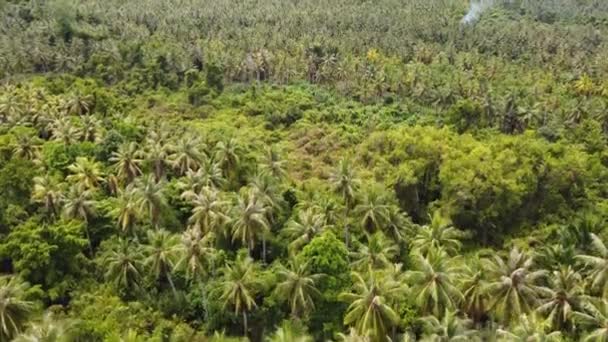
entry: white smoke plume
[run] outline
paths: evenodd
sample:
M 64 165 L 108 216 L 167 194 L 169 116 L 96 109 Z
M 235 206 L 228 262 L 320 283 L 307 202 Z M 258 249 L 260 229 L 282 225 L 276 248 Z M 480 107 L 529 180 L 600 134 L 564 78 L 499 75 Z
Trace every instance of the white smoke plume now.
M 466 25 L 473 24 L 478 21 L 482 13 L 493 6 L 494 6 L 495 2 L 494 0 L 471 0 L 469 10 L 466 14 L 461 20 L 461 24 Z

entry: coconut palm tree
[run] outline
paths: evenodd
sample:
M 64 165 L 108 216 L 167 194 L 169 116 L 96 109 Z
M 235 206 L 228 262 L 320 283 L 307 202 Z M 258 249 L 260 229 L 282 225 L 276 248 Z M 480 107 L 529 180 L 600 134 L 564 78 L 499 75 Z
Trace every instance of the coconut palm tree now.
M 386 218 L 386 221 L 382 228 L 386 236 L 392 238 L 395 243 L 400 244 L 404 243 L 406 241 L 406 237 L 411 231 L 412 222 L 408 219 L 406 215 L 402 213 L 399 207 L 395 205 L 389 206 Z
M 75 163 L 67 167 L 71 174 L 66 177 L 66 180 L 77 186 L 83 190 L 91 190 L 97 188 L 98 186 L 103 180 L 100 163 L 92 160 L 86 157 L 78 157 Z
M 343 333 L 337 333 L 338 341 L 343 342 L 370 342 L 372 341 L 370 337 L 368 336 L 363 336 L 359 334 L 355 328 L 350 328 L 349 330 L 349 334 L 347 335 Z
M 214 238 L 213 234 L 208 234 L 203 236 L 200 230 L 195 228 L 189 228 L 181 235 L 181 243 L 178 247 L 178 254 L 179 258 L 175 265 L 175 269 L 184 271 L 188 279 L 198 279 L 205 273 L 205 262 L 212 264 L 216 254 L 216 250 L 212 247 Z
M 171 163 L 170 156 L 172 146 L 163 142 L 163 140 L 150 140 L 149 138 L 147 145 L 145 153 L 146 160 L 152 165 L 152 167 L 156 182 L 160 182 L 165 175 L 167 169 Z
M 205 146 L 200 140 L 192 136 L 187 135 L 177 140 L 173 147 L 170 159 L 171 164 L 180 176 L 185 175 L 188 170 L 197 170 L 206 158 L 204 151 Z
M 225 225 L 230 219 L 225 213 L 228 202 L 222 199 L 218 191 L 208 187 L 204 187 L 199 193 L 190 195 L 189 193 L 186 197 L 190 197 L 190 201 L 193 207 L 188 223 L 200 230 L 204 234 L 211 232 L 219 232 L 219 227 Z
M 82 134 L 78 128 L 73 124 L 72 124 L 68 118 L 60 118 L 53 121 L 50 125 L 50 129 L 52 133 L 53 140 L 59 141 L 66 145 L 71 145 L 79 142 Z
M 351 164 L 348 160 L 343 159 L 340 162 L 337 169 L 332 172 L 329 179 L 335 193 L 339 194 L 345 202 L 345 217 L 348 217 L 350 210 L 355 206 L 356 193 L 358 192 L 360 185 L 360 180 L 356 178 L 354 170 Z M 344 228 L 345 245 L 348 247 L 349 243 L 349 230 L 348 223 L 345 223 Z
M 72 186 L 65 197 L 63 211 L 65 216 L 70 219 L 80 219 L 86 222 L 88 222 L 96 216 L 96 202 L 93 198 L 93 193 L 89 190 L 84 190 L 76 186 Z
M 274 179 L 269 176 L 261 174 L 257 174 L 250 180 L 249 186 L 266 209 L 266 216 L 269 223 L 273 223 L 281 207 L 282 201 L 282 197 Z
M 354 212 L 357 217 L 361 217 L 361 226 L 368 232 L 372 233 L 376 231 L 386 223 L 389 213 L 389 206 L 386 201 L 385 197 L 381 190 L 377 188 L 371 188 L 370 190 L 364 191 L 361 199 L 358 205 L 354 208 Z
M 174 235 L 165 230 L 161 230 L 151 231 L 147 231 L 147 244 L 142 245 L 142 253 L 144 257 L 143 264 L 148 270 L 152 271 L 155 279 L 159 282 L 165 279 L 168 281 L 175 295 L 176 292 L 172 278 L 171 274 L 174 268 L 179 246 L 179 235 Z
M 141 153 L 138 149 L 136 142 L 129 142 L 119 146 L 118 150 L 113 152 L 109 160 L 114 163 L 114 168 L 119 178 L 129 184 L 138 176 L 142 174 L 141 167 L 142 162 Z
M 222 141 L 217 142 L 215 149 L 215 156 L 214 160 L 218 163 L 223 170 L 224 174 L 227 179 L 233 179 L 237 168 L 240 162 L 242 153 L 243 153 L 242 148 L 238 141 L 234 138 L 230 138 Z
M 571 266 L 563 267 L 558 271 L 554 271 L 553 275 L 550 279 L 551 286 L 549 290 L 550 296 L 536 309 L 539 313 L 546 315 L 547 319 L 555 329 L 560 330 L 566 327 L 571 320 L 572 311 L 580 311 L 584 292 L 582 285 L 582 278 L 579 273 L 574 270 Z
M 34 136 L 27 134 L 18 134 L 16 137 L 16 141 L 13 146 L 12 152 L 15 157 L 24 159 L 29 160 L 35 160 L 38 158 L 40 149 L 40 143 L 38 138 Z
M 323 276 L 320 274 L 310 274 L 308 264 L 301 262 L 295 258 L 289 259 L 289 268 L 279 264 L 276 272 L 280 281 L 275 288 L 275 292 L 283 301 L 287 301 L 291 312 L 291 316 L 295 319 L 301 318 L 314 309 L 314 297 L 318 297 L 321 295 L 316 286 L 319 279 Z
M 9 341 L 22 331 L 30 316 L 33 312 L 35 308 L 34 303 L 25 299 L 26 292 L 29 288 L 29 284 L 14 276 L 2 275 L 0 278 L 0 340 L 5 341 Z
M 588 270 L 587 274 L 590 281 L 591 289 L 598 292 L 604 297 L 608 297 L 608 249 L 602 240 L 596 234 L 590 233 L 591 241 L 591 246 L 596 255 L 577 255 L 575 258 L 585 266 Z
M 294 322 L 289 321 L 285 320 L 281 325 L 273 334 L 265 338 L 265 342 L 314 342 L 313 338 L 307 334 L 306 335 L 305 329 L 301 327 Z
M 84 116 L 80 118 L 80 127 L 81 139 L 84 141 L 94 142 L 98 142 L 102 140 L 101 123 L 98 119 L 93 116 Z
M 392 264 L 392 261 L 398 253 L 398 246 L 384 236 L 381 232 L 377 232 L 369 237 L 367 244 L 361 244 L 356 252 L 351 252 L 352 268 L 363 272 L 386 267 Z
M 32 194 L 33 201 L 43 204 L 46 213 L 52 217 L 56 217 L 58 213 L 60 204 L 62 197 L 62 184 L 54 177 L 48 174 L 42 176 L 34 177 L 34 188 Z
M 310 208 L 304 211 L 299 211 L 297 216 L 289 221 L 283 231 L 283 234 L 287 236 L 290 240 L 289 247 L 290 252 L 294 253 L 312 240 L 316 236 L 322 233 L 324 230 L 328 228 L 325 218 L 323 214 L 316 213 L 313 209 Z
M 34 322 L 30 323 L 28 329 L 23 333 L 17 336 L 13 341 L 16 342 L 68 342 L 73 340 L 72 331 L 74 322 L 66 319 L 57 319 L 51 312 L 47 312 L 43 316 L 42 320 L 38 322 Z
M 517 248 L 513 248 L 505 260 L 496 254 L 493 260 L 486 260 L 486 267 L 488 271 L 488 280 L 487 290 L 492 300 L 490 307 L 496 316 L 506 323 L 512 319 L 528 313 L 539 305 L 542 296 L 550 296 L 551 293 L 548 288 L 539 285 L 540 281 L 548 274 L 545 270 L 533 270 L 533 260 L 524 253 L 519 251 Z
M 248 248 L 251 255 L 257 241 L 261 239 L 265 239 L 265 235 L 269 233 L 270 227 L 266 217 L 266 210 L 253 190 L 249 189 L 249 191 L 243 193 L 239 196 L 237 205 L 234 209 L 234 213 L 233 234 L 232 241 L 240 240 L 242 244 Z M 262 259 L 265 261 L 266 252 L 263 250 Z
M 394 308 L 389 305 L 392 299 L 403 294 L 405 288 L 399 283 L 390 279 L 377 279 L 373 273 L 369 275 L 369 279 L 366 280 L 360 273 L 352 272 L 353 284 L 352 292 L 343 293 L 339 295 L 339 299 L 350 304 L 343 322 L 347 325 L 353 324 L 358 334 L 365 336 L 369 336 L 372 340 L 384 340 L 390 328 L 398 324 L 399 317 Z
M 115 243 L 109 251 L 103 256 L 102 263 L 106 270 L 104 275 L 107 281 L 112 283 L 120 290 L 124 290 L 129 291 L 138 289 L 141 283 L 143 266 L 143 256 L 140 250 L 125 240 L 119 239 L 118 243 Z
M 415 302 L 421 309 L 424 314 L 432 314 L 439 317 L 446 309 L 453 310 L 463 299 L 463 295 L 456 286 L 455 282 L 460 273 L 460 269 L 455 266 L 455 260 L 449 258 L 446 252 L 441 249 L 430 249 L 425 257 L 418 252 L 412 255 L 413 269 L 406 272 L 406 280 L 412 288 L 412 291 L 415 295 Z
M 221 293 L 220 299 L 223 303 L 224 310 L 233 306 L 235 315 L 242 315 L 243 321 L 243 327 L 244 335 L 248 334 L 248 313 L 258 306 L 255 302 L 255 296 L 260 284 L 257 279 L 257 266 L 250 257 L 241 253 L 237 258 L 234 263 L 226 265 L 222 271 L 222 278 L 219 285 L 219 289 Z
M 476 257 L 466 261 L 460 279 L 460 287 L 463 297 L 460 307 L 462 311 L 476 323 L 480 323 L 487 312 L 489 300 L 490 299 L 486 290 L 487 285 L 485 271 L 479 259 Z
M 154 178 L 154 176 L 149 174 L 138 178 L 135 182 L 134 190 L 137 201 L 142 212 L 147 212 L 149 218 L 152 225 L 157 228 L 159 223 L 161 211 L 167 206 L 164 191 L 164 184 L 161 182 L 157 183 Z
M 285 161 L 281 157 L 279 151 L 273 146 L 265 148 L 260 165 L 261 170 L 262 174 L 267 175 L 279 180 L 285 177 L 286 173 L 285 168 Z
M 81 115 L 88 114 L 90 110 L 94 100 L 92 95 L 84 95 L 79 91 L 75 91 L 77 92 L 73 93 L 66 103 L 66 109 L 69 114 Z
M 424 327 L 424 333 L 420 341 L 436 342 L 481 341 L 476 330 L 470 328 L 472 321 L 458 317 L 455 311 L 446 310 L 441 320 L 434 316 L 427 316 L 421 319 L 421 321 Z
M 525 314 L 520 317 L 518 322 L 510 331 L 501 329 L 497 329 L 497 340 L 507 342 L 558 342 L 563 341 L 562 336 L 560 331 L 549 331 L 549 327 L 546 322 L 533 315 L 527 315 Z
M 573 312 L 573 319 L 580 325 L 576 326 L 585 330 L 586 332 L 581 340 L 585 342 L 602 342 L 608 340 L 608 301 L 603 298 L 591 298 L 583 304 L 583 310 Z
M 452 226 L 450 221 L 446 219 L 436 210 L 432 216 L 430 224 L 422 227 L 411 242 L 412 248 L 417 250 L 420 254 L 425 255 L 432 249 L 442 248 L 447 254 L 452 255 L 457 253 L 461 246 L 460 240 L 464 235 L 463 233 Z
M 135 225 L 141 213 L 140 208 L 136 194 L 132 187 L 128 187 L 125 191 L 120 191 L 115 206 L 110 211 L 111 215 L 116 218 L 118 227 L 125 234 L 134 233 Z
M 219 189 L 224 185 L 226 180 L 223 178 L 222 171 L 218 164 L 207 160 L 202 163 L 200 168 L 195 171 L 191 170 L 187 170 L 185 177 L 180 179 L 179 186 L 183 191 L 182 196 L 186 197 L 194 193 L 195 194 L 200 192 L 205 187 L 209 187 L 215 189 Z

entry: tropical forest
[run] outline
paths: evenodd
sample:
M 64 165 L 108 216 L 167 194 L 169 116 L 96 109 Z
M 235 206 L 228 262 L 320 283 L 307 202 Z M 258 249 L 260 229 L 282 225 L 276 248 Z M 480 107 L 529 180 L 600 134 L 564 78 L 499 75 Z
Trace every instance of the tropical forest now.
M 571 341 L 608 342 L 608 0 L 0 0 L 0 342 L 332 342 Z

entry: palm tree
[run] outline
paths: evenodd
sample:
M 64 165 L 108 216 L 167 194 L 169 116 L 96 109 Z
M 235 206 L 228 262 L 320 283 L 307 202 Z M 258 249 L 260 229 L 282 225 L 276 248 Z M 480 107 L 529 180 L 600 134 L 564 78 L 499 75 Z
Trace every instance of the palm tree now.
M 388 237 L 392 238 L 395 243 L 400 244 L 404 243 L 406 241 L 406 237 L 411 230 L 412 223 L 409 220 L 400 210 L 398 206 L 392 205 L 388 207 L 388 212 L 386 217 L 386 221 L 383 227 L 383 230 Z
M 29 284 L 14 276 L 2 275 L 0 278 L 0 340 L 5 341 L 9 341 L 19 333 L 20 333 L 33 312 L 35 308 L 33 303 L 25 299 L 26 292 L 29 288 Z
M 273 177 L 277 179 L 282 179 L 286 173 L 284 163 L 285 165 L 285 161 L 281 159 L 280 153 L 278 151 L 273 145 L 272 147 L 268 147 L 264 150 L 264 154 L 260 164 L 261 170 L 263 174 Z
M 353 168 L 349 160 L 341 160 L 337 169 L 333 172 L 331 174 L 329 179 L 335 192 L 341 196 L 345 204 L 345 217 L 348 217 L 350 210 L 354 207 L 356 194 L 360 186 L 360 180 L 356 178 Z M 348 247 L 349 242 L 349 230 L 348 223 L 345 223 L 344 230 L 345 245 Z
M 174 284 L 170 273 L 173 271 L 178 250 L 179 236 L 171 234 L 165 230 L 147 231 L 147 239 L 148 243 L 142 246 L 142 251 L 144 258 L 143 263 L 147 268 L 153 272 L 155 278 L 159 283 L 162 279 L 166 279 L 169 283 L 175 295 L 176 292 Z
M 124 234 L 133 233 L 137 220 L 140 215 L 140 206 L 137 200 L 136 194 L 133 189 L 129 187 L 125 191 L 120 191 L 115 206 L 110 211 L 111 215 L 116 218 L 118 227 L 120 228 Z
M 360 202 L 354 209 L 355 214 L 359 217 L 361 217 L 361 226 L 368 232 L 372 233 L 374 232 L 385 224 L 388 218 L 389 212 L 389 207 L 384 196 L 380 190 L 376 188 L 371 188 L 370 190 L 364 192 Z
M 227 264 L 222 271 L 222 279 L 219 285 L 219 289 L 221 293 L 220 299 L 223 303 L 224 310 L 232 306 L 236 315 L 242 315 L 243 319 L 243 327 L 244 335 L 247 335 L 248 329 L 247 314 L 256 307 L 255 298 L 256 293 L 260 284 L 256 278 L 257 267 L 251 258 L 245 255 L 240 254 L 233 264 Z
M 256 243 L 260 239 L 265 239 L 265 235 L 269 233 L 270 227 L 266 217 L 266 208 L 263 207 L 254 191 L 250 189 L 249 191 L 244 193 L 239 196 L 238 201 L 234 214 L 233 234 L 232 241 L 238 240 L 249 249 L 250 254 L 252 253 Z M 266 253 L 264 249 L 262 257 L 265 262 Z
M 39 139 L 38 138 L 28 134 L 20 134 L 16 136 L 16 141 L 13 147 L 12 151 L 14 156 L 18 158 L 29 160 L 34 160 L 38 158 L 40 147 Z
M 59 205 L 62 198 L 62 186 L 57 180 L 57 179 L 48 174 L 42 176 L 34 177 L 34 188 L 32 194 L 32 198 L 35 202 L 42 203 L 46 212 L 51 216 L 54 217 L 58 214 Z
M 197 170 L 206 158 L 204 151 L 204 145 L 196 138 L 192 136 L 185 136 L 175 142 L 177 143 L 173 147 L 172 153 L 170 156 L 171 163 L 173 167 L 179 175 L 184 175 L 189 170 Z
M 293 319 L 299 319 L 314 309 L 314 297 L 318 297 L 321 295 L 316 286 L 319 279 L 323 276 L 320 274 L 310 274 L 307 263 L 303 263 L 292 257 L 289 262 L 289 268 L 282 265 L 278 265 L 277 273 L 279 280 L 275 292 L 281 299 L 288 302 Z
M 583 304 L 583 310 L 573 312 L 574 321 L 579 323 L 583 330 L 587 332 L 581 341 L 588 342 L 599 342 L 608 341 L 608 301 L 603 298 L 592 298 Z
M 65 319 L 56 319 L 54 315 L 50 312 L 46 312 L 40 322 L 31 322 L 26 332 L 22 333 L 13 340 L 15 342 L 67 342 L 74 340 L 71 334 L 73 327 L 73 322 Z
M 215 159 L 223 170 L 226 178 L 230 179 L 234 177 L 235 173 L 240 161 L 242 152 L 242 148 L 236 139 L 231 138 L 224 141 L 220 141 L 216 143 L 215 150 Z
M 572 312 L 580 310 L 584 293 L 583 289 L 581 285 L 582 281 L 580 274 L 575 271 L 571 266 L 563 267 L 558 271 L 553 271 L 553 277 L 550 278 L 551 283 L 550 294 L 549 298 L 541 305 L 537 309 L 538 312 L 547 316 L 547 320 L 552 323 L 554 328 L 558 330 L 564 328 L 571 319 Z
M 109 160 L 114 163 L 114 168 L 117 173 L 119 178 L 123 179 L 127 184 L 131 183 L 134 179 L 142 173 L 140 168 L 142 161 L 140 157 L 141 154 L 135 142 L 130 142 L 120 146 L 117 151 L 113 152 Z
M 432 314 L 439 316 L 443 313 L 445 309 L 454 309 L 463 299 L 463 295 L 455 285 L 455 280 L 459 275 L 460 269 L 455 266 L 455 262 L 449 258 L 446 252 L 441 249 L 430 249 L 425 257 L 416 252 L 412 257 L 414 266 L 413 270 L 406 272 L 406 279 L 412 288 L 412 293 L 416 294 L 415 301 L 424 314 Z
M 270 336 L 266 337 L 265 340 L 267 342 L 314 342 L 313 338 L 307 334 L 304 329 L 295 323 L 290 321 L 283 321 L 282 325 Z
M 75 126 L 66 118 L 61 118 L 54 121 L 50 124 L 50 128 L 52 132 L 53 139 L 61 142 L 66 145 L 71 145 L 76 143 L 80 140 L 81 134 L 80 130 Z
M 150 174 L 136 179 L 134 189 L 138 204 L 142 212 L 147 212 L 151 223 L 154 227 L 158 228 L 161 212 L 166 206 L 166 200 L 164 194 L 164 187 L 162 182 L 157 183 L 154 178 L 154 176 Z
M 344 323 L 348 325 L 353 324 L 357 332 L 362 335 L 368 336 L 374 340 L 384 340 L 387 333 L 391 327 L 399 324 L 399 316 L 389 304 L 395 297 L 403 295 L 404 287 L 399 283 L 391 279 L 384 279 L 376 280 L 374 273 L 370 274 L 369 279 L 366 281 L 360 273 L 352 272 L 353 286 L 352 292 L 339 294 L 339 299 L 344 301 L 350 304 L 347 310 L 347 314 L 344 318 Z
M 106 280 L 113 283 L 119 290 L 126 289 L 127 291 L 139 288 L 142 276 L 143 262 L 143 256 L 138 248 L 136 248 L 127 241 L 119 239 L 118 243 L 114 244 L 110 250 L 103 257 L 102 261 L 106 270 L 105 276 Z
M 550 296 L 550 291 L 545 287 L 537 285 L 542 278 L 546 276 L 546 271 L 542 270 L 532 270 L 533 260 L 524 253 L 519 251 L 517 248 L 513 248 L 506 259 L 495 255 L 493 263 L 487 259 L 486 264 L 489 274 L 489 282 L 487 286 L 487 290 L 492 301 L 490 309 L 494 310 L 495 314 L 506 323 L 513 318 L 528 313 L 540 303 L 540 296 Z
M 343 342 L 371 342 L 371 340 L 369 336 L 361 336 L 354 327 L 349 329 L 349 334 L 347 335 L 343 333 L 337 333 L 338 341 Z
M 101 122 L 93 116 L 83 116 L 80 120 L 80 128 L 81 138 L 85 141 L 93 142 L 97 142 L 102 140 L 101 129 Z
M 470 328 L 471 324 L 471 320 L 459 318 L 455 311 L 446 310 L 441 320 L 434 316 L 427 316 L 421 319 L 424 326 L 424 334 L 421 341 L 435 342 L 482 341 L 477 335 L 479 333 L 475 330 Z
M 452 226 L 450 221 L 446 219 L 437 211 L 433 215 L 430 224 L 424 226 L 420 229 L 415 237 L 411 242 L 412 248 L 416 250 L 423 255 L 425 255 L 432 249 L 442 248 L 448 255 L 453 255 L 457 253 L 461 246 L 460 240 L 464 234 Z
M 147 161 L 151 163 L 156 182 L 160 182 L 160 181 L 165 175 L 166 169 L 170 163 L 170 157 L 171 146 L 162 142 L 158 140 L 150 140 L 147 147 L 146 152 L 146 157 Z
M 316 213 L 310 208 L 305 211 L 300 211 L 295 219 L 290 220 L 283 232 L 291 241 L 289 245 L 290 252 L 294 253 L 312 240 L 316 236 L 322 233 L 326 229 L 328 228 L 324 215 Z
M 205 187 L 209 187 L 215 189 L 221 188 L 225 183 L 225 179 L 223 178 L 222 171 L 218 164 L 207 160 L 202 163 L 200 168 L 195 171 L 191 170 L 187 170 L 185 177 L 181 179 L 179 184 L 183 191 L 182 196 L 186 197 L 190 194 L 199 192 Z
M 281 207 L 282 198 L 277 188 L 275 180 L 269 176 L 261 174 L 256 174 L 251 180 L 249 186 L 266 209 L 266 215 L 267 219 L 270 223 L 274 222 L 277 213 Z
M 473 320 L 474 323 L 480 323 L 486 314 L 489 300 L 490 299 L 486 291 L 487 283 L 485 277 L 485 271 L 479 259 L 475 258 L 466 261 L 460 281 L 460 286 L 463 296 L 463 300 L 460 306 L 464 313 Z
M 547 332 L 548 328 L 546 322 L 539 319 L 535 316 L 523 315 L 520 317 L 517 325 L 510 331 L 499 329 L 497 330 L 498 337 L 498 341 L 511 342 L 556 342 L 563 341 L 560 331 L 555 331 Z
M 222 200 L 218 191 L 208 187 L 204 187 L 198 194 L 193 194 L 186 197 L 191 197 L 191 202 L 193 206 L 191 218 L 190 216 L 188 223 L 201 230 L 204 235 L 210 232 L 218 232 L 218 228 L 228 222 L 229 218 L 225 213 L 225 209 L 228 204 L 227 201 Z
M 591 241 L 591 247 L 596 253 L 596 255 L 577 255 L 575 258 L 579 261 L 586 267 L 589 269 L 588 278 L 590 281 L 591 290 L 598 291 L 604 297 L 608 297 L 608 249 L 602 240 L 596 234 L 590 233 Z
M 81 115 L 88 114 L 91 108 L 93 101 L 93 95 L 84 95 L 78 91 L 73 93 L 67 102 L 66 105 L 67 112 L 70 114 Z
M 378 232 L 370 236 L 367 244 L 360 244 L 358 251 L 351 253 L 351 260 L 354 260 L 351 265 L 352 268 L 363 272 L 371 270 L 384 268 L 392 264 L 392 261 L 398 253 L 398 247 L 391 241 L 386 238 L 381 232 Z
M 72 174 L 67 176 L 66 180 L 75 184 L 82 190 L 91 190 L 96 188 L 103 181 L 101 169 L 101 165 L 97 162 L 91 160 L 85 157 L 78 157 L 75 163 L 69 166 L 68 169 Z
M 212 263 L 217 251 L 212 246 L 213 238 L 213 234 L 209 234 L 204 237 L 199 229 L 191 228 L 183 233 L 181 237 L 181 243 L 178 247 L 179 260 L 175 264 L 175 270 L 184 270 L 188 279 L 195 279 L 199 278 L 204 274 L 206 261 Z

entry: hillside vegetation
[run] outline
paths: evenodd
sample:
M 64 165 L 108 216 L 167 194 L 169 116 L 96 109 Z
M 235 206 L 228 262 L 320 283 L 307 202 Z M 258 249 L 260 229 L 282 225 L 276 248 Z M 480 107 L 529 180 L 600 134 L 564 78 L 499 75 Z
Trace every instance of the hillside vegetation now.
M 96 0 L 0 1 L 0 341 L 266 341 L 270 342 L 355 341 L 608 341 L 608 2 L 601 0 L 375 0 L 146 0 L 136 1 Z

